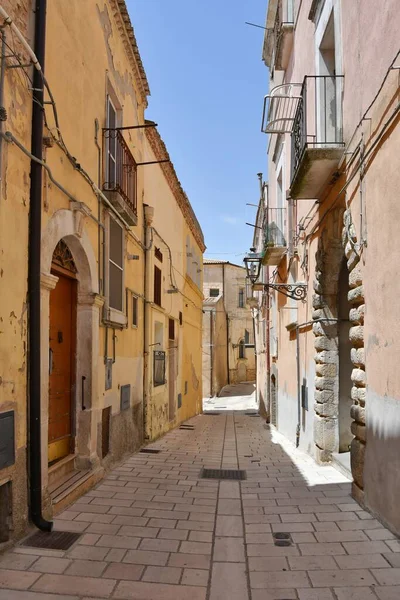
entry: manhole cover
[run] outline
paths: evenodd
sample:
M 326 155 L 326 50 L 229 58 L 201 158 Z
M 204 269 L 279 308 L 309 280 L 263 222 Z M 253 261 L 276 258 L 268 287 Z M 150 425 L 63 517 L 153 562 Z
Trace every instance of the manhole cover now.
M 275 540 L 274 545 L 280 547 L 286 547 L 291 546 L 291 542 L 287 540 Z
M 246 472 L 243 470 L 214 469 L 206 469 L 204 468 L 201 472 L 201 478 L 208 479 L 213 479 L 236 480 L 246 480 Z
M 39 548 L 43 548 L 59 550 L 67 550 L 78 540 L 81 535 L 80 533 L 55 531 L 49 532 L 44 532 L 40 531 L 35 533 L 25 540 L 22 545 L 25 546 Z
M 139 451 L 141 453 L 157 454 L 161 452 L 161 450 L 160 449 L 148 448 L 144 448 Z

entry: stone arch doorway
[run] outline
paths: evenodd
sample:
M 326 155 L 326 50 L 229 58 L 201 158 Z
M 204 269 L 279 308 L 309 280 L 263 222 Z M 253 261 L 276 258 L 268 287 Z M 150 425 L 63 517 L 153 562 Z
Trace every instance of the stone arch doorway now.
M 101 417 L 97 387 L 98 369 L 100 310 L 103 302 L 98 295 L 98 272 L 96 258 L 85 225 L 85 214 L 77 210 L 59 210 L 52 216 L 42 234 L 41 266 L 41 383 L 42 444 L 41 448 L 42 470 L 42 487 L 44 491 L 44 503 L 49 502 L 46 491 L 49 479 L 48 465 L 50 456 L 48 448 L 51 400 L 49 394 L 50 374 L 52 357 L 49 339 L 55 334 L 55 344 L 58 344 L 58 330 L 51 332 L 51 293 L 56 290 L 60 282 L 68 278 L 74 280 L 71 291 L 70 302 L 73 306 L 71 328 L 72 361 L 71 366 L 72 377 L 71 386 L 71 432 L 68 449 L 74 458 L 74 466 L 79 469 L 93 469 L 99 462 L 96 445 L 97 441 L 97 431 Z M 60 249 L 65 253 L 60 261 Z M 61 328 L 61 333 L 64 340 L 64 333 Z M 72 278 L 71 271 L 75 271 Z

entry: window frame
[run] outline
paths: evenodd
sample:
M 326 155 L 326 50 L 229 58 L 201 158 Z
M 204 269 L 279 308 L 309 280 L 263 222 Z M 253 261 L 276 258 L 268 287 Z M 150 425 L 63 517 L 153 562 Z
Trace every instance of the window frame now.
M 220 289 L 218 288 L 210 288 L 209 291 L 209 297 L 218 297 L 220 294 Z M 214 294 L 211 292 L 216 292 L 214 291 L 217 291 L 216 295 L 215 293 Z
M 135 329 L 137 329 L 139 324 L 139 299 L 138 295 L 131 291 L 131 327 Z

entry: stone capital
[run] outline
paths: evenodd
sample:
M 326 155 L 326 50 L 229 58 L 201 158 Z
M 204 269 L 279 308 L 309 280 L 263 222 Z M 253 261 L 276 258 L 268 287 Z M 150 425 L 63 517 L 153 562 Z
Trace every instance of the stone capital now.
M 41 272 L 41 277 L 40 281 L 41 283 L 41 287 L 50 291 L 54 289 L 55 289 L 57 283 L 59 279 L 58 277 L 49 273 L 48 274 L 42 273 Z
M 96 307 L 100 308 L 104 305 L 105 299 L 105 298 L 97 294 L 91 293 L 78 293 L 78 305 L 96 306 Z

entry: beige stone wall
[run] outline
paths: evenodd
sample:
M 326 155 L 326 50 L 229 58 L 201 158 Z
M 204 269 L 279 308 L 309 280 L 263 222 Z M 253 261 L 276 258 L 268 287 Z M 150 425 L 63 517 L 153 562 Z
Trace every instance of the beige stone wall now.
M 222 296 L 212 304 L 205 302 L 203 305 L 203 333 L 202 340 L 203 362 L 203 397 L 211 397 L 217 395 L 220 391 L 228 382 L 227 351 L 227 317 Z
M 15 464 L 0 470 L 0 487 L 8 482 L 11 487 L 11 535 L 17 537 L 23 532 L 28 516 L 26 463 L 27 459 L 27 404 L 26 400 L 27 388 L 27 261 L 30 172 L 30 161 L 14 146 L 1 140 L 2 154 L 0 200 L 0 282 L 1 289 L 0 300 L 0 413 L 14 411 L 15 457 Z M 4 106 L 7 111 L 7 119 L 2 125 L 3 131 L 10 130 L 29 148 L 31 132 L 31 94 L 27 88 L 26 80 L 20 69 L 7 69 L 5 73 L 4 92 Z M 30 0 L 6 1 L 1 4 L 29 41 L 32 41 L 33 20 Z M 9 28 L 5 27 L 6 42 L 26 60 L 27 56 L 20 43 L 12 36 Z M 17 62 L 10 58 L 10 63 Z
M 229 346 L 228 350 L 229 370 L 229 383 L 237 383 L 243 381 L 254 381 L 256 376 L 256 362 L 253 348 L 246 348 L 244 358 L 239 358 L 239 343 L 244 338 L 246 329 L 249 333 L 250 343 L 254 343 L 253 319 L 249 308 L 246 304 L 243 308 L 239 308 L 239 289 L 246 290 L 246 271 L 243 267 L 229 263 L 215 262 L 217 263 L 205 262 L 204 267 L 204 296 L 209 298 L 210 288 L 218 289 L 224 298 L 224 305 L 228 318 L 228 332 Z

